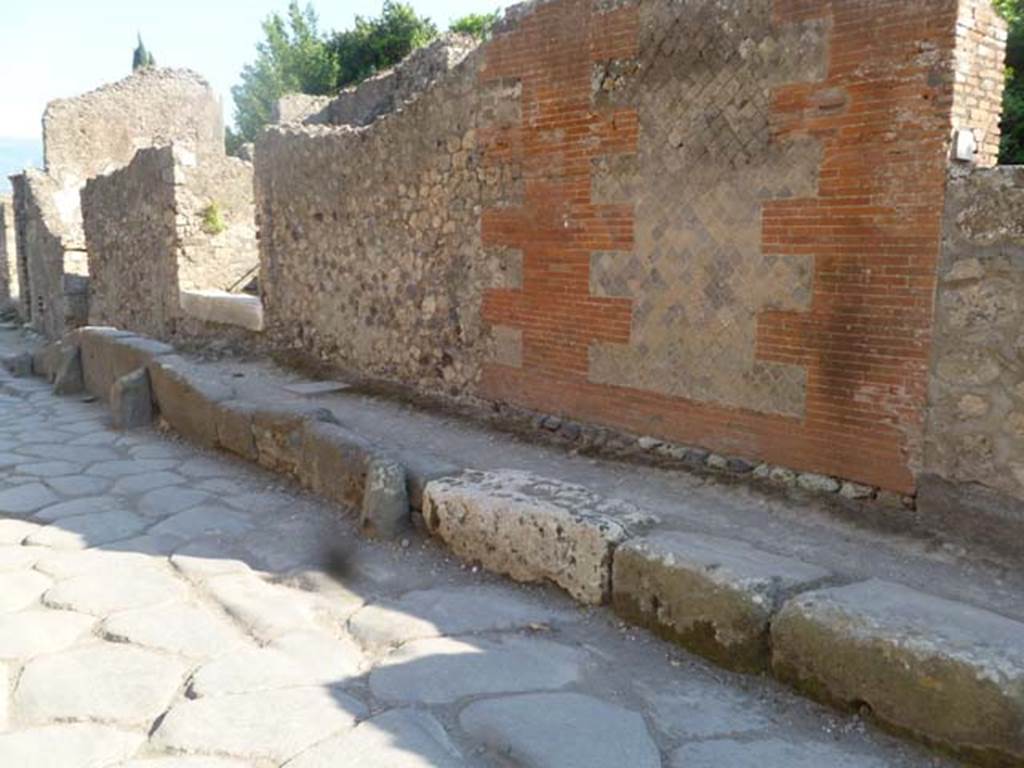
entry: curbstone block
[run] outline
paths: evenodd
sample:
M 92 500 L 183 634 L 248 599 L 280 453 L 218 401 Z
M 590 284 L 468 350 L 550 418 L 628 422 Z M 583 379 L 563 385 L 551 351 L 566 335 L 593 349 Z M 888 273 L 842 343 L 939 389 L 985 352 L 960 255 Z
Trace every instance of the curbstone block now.
M 78 346 L 70 345 L 62 345 L 58 351 L 56 365 L 52 379 L 53 385 L 53 390 L 56 395 L 75 395 L 83 393 L 85 389 L 81 350 Z
M 12 376 L 16 378 L 26 378 L 31 376 L 33 371 L 33 355 L 28 352 L 22 352 L 0 356 L 0 364 Z
M 465 471 L 466 467 L 457 465 L 431 455 L 409 450 L 404 450 L 397 453 L 398 460 L 405 467 L 407 480 L 407 493 L 410 507 L 417 512 L 422 511 L 424 489 L 429 482 L 446 477 L 453 477 Z
M 147 365 L 151 361 L 157 358 L 174 354 L 174 348 L 167 344 L 108 327 L 83 327 L 65 336 L 65 342 L 78 345 L 81 350 L 85 389 L 92 395 L 104 401 L 108 399 L 112 386 L 117 379 Z
M 790 595 L 821 585 L 831 574 L 821 567 L 761 551 L 743 542 L 699 534 L 669 532 L 628 541 L 616 550 L 613 566 L 613 605 L 617 613 L 735 671 L 759 672 L 768 668 L 770 657 L 769 627 L 772 617 Z
M 552 581 L 578 600 L 588 604 L 603 604 L 610 594 L 612 553 L 628 536 L 628 530 L 614 515 L 636 516 L 639 512 L 633 505 L 600 497 L 584 488 L 511 469 L 488 472 L 468 471 L 458 476 L 429 481 L 423 496 L 423 517 L 428 530 L 446 542 L 459 557 L 480 563 L 485 568 L 523 582 Z
M 117 379 L 111 388 L 110 403 L 114 428 L 125 430 L 151 425 L 154 416 L 152 391 L 148 374 L 144 367 Z
M 217 443 L 218 405 L 235 397 L 233 388 L 205 375 L 199 368 L 176 355 L 167 355 L 154 358 L 146 365 L 155 401 L 163 418 L 184 437 L 206 447 L 215 447 Z
M 869 708 L 876 720 L 893 730 L 951 750 L 981 765 L 1024 765 L 1024 624 L 975 607 L 921 593 L 899 584 L 872 580 L 848 586 L 805 593 L 789 600 L 772 623 L 772 669 L 778 677 L 816 699 L 844 707 Z
M 250 402 L 238 400 L 229 400 L 216 404 L 216 430 L 217 442 L 220 447 L 245 459 L 255 462 L 259 459 L 252 424 L 256 405 Z
M 360 521 L 363 529 L 372 535 L 382 538 L 394 538 L 407 530 L 411 524 L 410 510 L 406 484 L 406 469 L 394 461 L 382 456 L 377 456 L 371 459 L 367 468 L 365 487 L 361 508 Z
M 329 410 L 306 405 L 283 404 L 279 405 L 260 405 L 252 408 L 252 430 L 258 463 L 268 469 L 293 475 L 297 475 L 302 458 L 303 434 L 305 424 L 309 422 L 338 423 L 336 419 Z

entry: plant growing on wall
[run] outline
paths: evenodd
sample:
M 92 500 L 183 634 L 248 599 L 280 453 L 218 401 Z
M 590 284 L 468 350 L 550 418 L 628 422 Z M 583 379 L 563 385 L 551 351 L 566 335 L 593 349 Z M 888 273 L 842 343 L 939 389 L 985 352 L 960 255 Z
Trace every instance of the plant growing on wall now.
M 996 6 L 1009 21 L 1009 35 L 1007 47 L 1007 82 L 1004 96 L 1000 160 L 1001 164 L 1024 164 L 1024 0 L 996 0 Z
M 437 29 L 430 19 L 418 16 L 411 6 L 391 0 L 385 0 L 381 15 L 375 18 L 356 17 L 354 29 L 334 33 L 328 44 L 338 63 L 338 76 L 337 85 L 339 89 L 362 80 L 379 71 L 398 63 L 416 48 L 426 44 L 436 37 Z
M 133 72 L 142 69 L 156 66 L 155 59 L 151 52 L 146 48 L 139 33 L 137 46 L 133 53 Z
M 208 205 L 201 211 L 202 223 L 202 228 L 205 233 L 212 236 L 216 236 L 227 229 L 220 206 L 215 200 Z
M 485 40 L 489 38 L 494 27 L 501 17 L 501 11 L 495 11 L 491 13 L 477 14 L 468 14 L 453 21 L 448 29 L 453 32 L 469 35 L 478 40 Z

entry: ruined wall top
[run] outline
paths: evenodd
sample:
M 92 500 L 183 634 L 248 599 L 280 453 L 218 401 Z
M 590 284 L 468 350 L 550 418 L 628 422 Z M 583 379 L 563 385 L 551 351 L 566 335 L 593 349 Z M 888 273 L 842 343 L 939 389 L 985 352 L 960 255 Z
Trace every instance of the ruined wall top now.
M 210 85 L 200 75 L 188 70 L 162 69 L 143 69 L 126 78 L 73 98 L 57 100 L 49 103 L 43 117 L 44 156 L 46 171 L 64 186 L 79 186 L 88 179 L 127 164 L 139 148 L 176 141 L 191 145 L 200 154 L 223 153 L 224 132 L 221 105 Z

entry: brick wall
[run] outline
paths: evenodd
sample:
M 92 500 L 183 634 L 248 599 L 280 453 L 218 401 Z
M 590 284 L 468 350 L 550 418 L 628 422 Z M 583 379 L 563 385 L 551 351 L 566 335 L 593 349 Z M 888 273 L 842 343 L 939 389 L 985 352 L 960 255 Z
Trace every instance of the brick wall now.
M 977 161 L 982 168 L 995 165 L 998 158 L 1003 94 L 1005 83 L 1004 65 L 1007 34 L 1007 23 L 995 10 L 990 0 L 961 0 L 956 30 L 957 38 L 953 122 L 954 129 L 972 129 L 978 145 Z

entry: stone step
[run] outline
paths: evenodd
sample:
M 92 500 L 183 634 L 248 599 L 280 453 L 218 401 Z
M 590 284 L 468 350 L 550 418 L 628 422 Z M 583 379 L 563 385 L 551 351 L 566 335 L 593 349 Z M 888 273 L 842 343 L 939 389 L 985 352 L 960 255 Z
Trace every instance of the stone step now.
M 738 541 L 700 534 L 668 532 L 628 541 L 616 550 L 613 569 L 613 604 L 617 613 L 729 668 L 740 671 L 757 672 L 766 670 L 769 663 L 769 623 L 787 597 L 820 585 L 831 576 L 827 570 L 794 559 L 773 555 Z
M 971 606 L 928 595 L 895 583 L 874 580 L 805 593 L 788 601 L 772 624 L 772 668 L 776 676 L 811 696 L 832 705 L 869 711 L 879 723 L 896 731 L 948 749 L 982 765 L 1024 765 L 1024 624 Z

